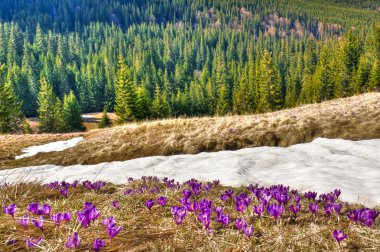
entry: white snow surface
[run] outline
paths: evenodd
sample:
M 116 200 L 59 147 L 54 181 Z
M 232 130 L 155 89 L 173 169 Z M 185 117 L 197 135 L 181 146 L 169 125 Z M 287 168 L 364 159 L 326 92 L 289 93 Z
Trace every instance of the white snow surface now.
M 212 153 L 202 153 L 195 155 L 159 156 L 142 158 L 121 162 L 104 163 L 95 165 L 76 165 L 65 167 L 50 165 L 34 167 L 29 167 L 0 171 L 0 183 L 12 183 L 20 181 L 36 181 L 48 182 L 65 180 L 69 182 L 76 180 L 101 180 L 121 184 L 126 183 L 129 177 L 139 178 L 144 175 L 149 176 L 168 177 L 182 182 L 192 178 L 208 181 L 219 179 L 222 184 L 232 186 L 255 184 L 266 186 L 277 184 L 283 184 L 304 191 L 312 190 L 321 193 L 327 193 L 337 188 L 342 190 L 342 200 L 352 203 L 360 203 L 370 207 L 380 205 L 380 139 L 361 141 L 353 141 L 338 139 L 329 139 L 319 138 L 310 143 L 294 145 L 286 148 L 276 147 L 265 147 L 249 148 L 236 151 L 224 151 Z
M 24 158 L 33 156 L 39 153 L 53 152 L 62 151 L 69 148 L 73 147 L 76 145 L 80 142 L 84 140 L 84 138 L 82 137 L 77 137 L 79 138 L 75 138 L 68 140 L 64 141 L 60 141 L 49 143 L 44 145 L 34 146 L 29 147 L 22 150 L 23 154 L 15 157 L 16 160 Z

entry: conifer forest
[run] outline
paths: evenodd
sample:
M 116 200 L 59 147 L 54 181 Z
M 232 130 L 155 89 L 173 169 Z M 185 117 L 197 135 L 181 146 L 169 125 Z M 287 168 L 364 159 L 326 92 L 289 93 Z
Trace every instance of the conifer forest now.
M 40 117 L 40 132 L 69 132 L 83 129 L 80 113 L 108 111 L 116 113 L 122 122 L 137 121 L 148 119 L 188 116 L 263 113 L 336 98 L 345 97 L 380 89 L 380 13 L 378 0 L 357 1 L 327 0 L 272 0 L 100 0 L 5 0 L 0 2 L 0 60 L 2 67 L 0 90 L 0 104 L 2 108 L 0 132 L 17 132 L 26 128 L 24 117 Z

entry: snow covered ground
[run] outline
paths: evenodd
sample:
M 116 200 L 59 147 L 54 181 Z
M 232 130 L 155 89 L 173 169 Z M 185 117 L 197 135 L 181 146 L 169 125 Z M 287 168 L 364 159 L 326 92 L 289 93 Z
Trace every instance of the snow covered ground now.
M 380 205 L 380 139 L 361 141 L 352 141 L 337 139 L 327 139 L 319 138 L 310 143 L 295 145 L 287 148 L 273 147 L 263 147 L 244 149 L 236 151 L 225 151 L 214 153 L 203 153 L 195 155 L 181 155 L 166 157 L 161 156 L 142 158 L 121 162 L 106 163 L 95 165 L 77 165 L 66 167 L 50 165 L 38 167 L 29 167 L 0 171 L 0 183 L 20 181 L 31 181 L 36 180 L 47 182 L 64 180 L 68 181 L 79 180 L 103 180 L 115 183 L 126 183 L 128 177 L 138 178 L 144 175 L 152 175 L 160 177 L 167 177 L 182 181 L 192 178 L 209 181 L 219 178 L 222 184 L 234 186 L 255 183 L 262 185 L 283 184 L 305 191 L 314 190 L 320 193 L 329 192 L 337 188 L 342 189 L 342 199 L 352 203 L 358 202 L 370 206 Z
M 23 154 L 15 157 L 16 160 L 36 155 L 38 153 L 47 152 L 51 152 L 62 151 L 69 148 L 73 147 L 79 143 L 80 142 L 84 140 L 84 138 L 82 137 L 77 137 L 79 138 L 74 138 L 66 141 L 62 141 L 54 142 L 43 145 L 37 146 L 33 146 L 26 148 L 21 151 L 25 154 Z

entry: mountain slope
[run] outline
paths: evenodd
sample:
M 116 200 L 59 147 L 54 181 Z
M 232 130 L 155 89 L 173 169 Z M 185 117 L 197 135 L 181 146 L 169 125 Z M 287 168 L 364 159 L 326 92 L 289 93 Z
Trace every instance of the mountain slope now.
M 276 112 L 258 115 L 172 119 L 129 124 L 109 129 L 97 130 L 82 134 L 86 139 L 73 148 L 60 152 L 39 154 L 33 157 L 16 161 L 9 160 L 11 156 L 15 156 L 21 152 L 21 148 L 40 144 L 45 135 L 5 136 L 0 136 L 0 156 L 2 160 L 7 146 L 15 146 L 11 155 L 8 151 L 7 159 L 0 164 L 2 168 L 10 167 L 47 164 L 67 165 L 78 164 L 95 164 L 105 162 L 127 160 L 140 157 L 160 155 L 187 154 L 225 150 L 234 150 L 248 147 L 265 146 L 287 146 L 299 143 L 309 142 L 318 137 L 333 138 L 341 138 L 354 140 L 380 138 L 380 93 L 370 93 L 364 95 L 324 102 Z M 65 135 L 57 135 L 57 139 L 61 140 Z M 80 135 L 70 134 L 66 139 Z M 54 135 L 48 135 L 53 137 L 49 139 L 54 142 Z M 25 144 L 21 146 L 17 142 L 22 142 Z M 29 139 L 29 146 L 26 140 Z M 46 143 L 46 138 L 42 142 Z

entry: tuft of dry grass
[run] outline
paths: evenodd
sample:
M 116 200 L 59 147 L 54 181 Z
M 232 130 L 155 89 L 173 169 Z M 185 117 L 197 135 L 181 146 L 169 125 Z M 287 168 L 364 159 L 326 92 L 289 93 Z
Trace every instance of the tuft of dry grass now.
M 185 185 L 179 190 L 168 189 L 163 182 L 148 180 L 139 180 L 126 185 L 118 185 L 108 184 L 99 191 L 86 190 L 81 186 L 69 189 L 69 195 L 66 199 L 56 190 L 49 189 L 40 183 L 21 183 L 0 188 L 0 206 L 16 203 L 18 207 L 15 220 L 8 215 L 0 214 L 0 251 L 26 251 L 25 237 L 43 237 L 41 248 L 36 251 L 60 251 L 65 250 L 65 242 L 76 230 L 81 238 L 81 246 L 75 251 L 89 251 L 95 238 L 107 240 L 105 251 L 359 251 L 380 251 L 380 224 L 378 220 L 372 228 L 350 223 L 345 215 L 350 210 L 359 206 L 345 204 L 339 222 L 334 214 L 329 220 L 321 211 L 316 221 L 308 211 L 308 201 L 303 198 L 301 213 L 295 218 L 287 208 L 283 217 L 279 223 L 265 213 L 260 221 L 252 212 L 252 205 L 258 203 L 255 197 L 248 209 L 242 215 L 235 211 L 233 201 L 223 202 L 218 197 L 228 189 L 233 189 L 237 193 L 248 192 L 246 188 L 228 188 L 221 185 L 214 186 L 209 192 L 203 192 L 191 199 L 199 200 L 205 198 L 214 200 L 214 206 L 220 205 L 225 207 L 224 212 L 231 215 L 231 222 L 228 228 L 225 228 L 215 220 L 214 212 L 211 223 L 212 233 L 206 232 L 196 217 L 194 213 L 188 213 L 183 224 L 175 226 L 169 207 L 179 205 L 178 200 L 183 197 L 181 191 Z M 28 230 L 17 224 L 16 219 L 27 213 L 26 206 L 32 202 L 40 202 L 46 204 L 52 204 L 52 213 L 72 211 L 72 221 L 57 228 L 51 223 L 47 222 L 43 232 L 30 224 Z M 82 209 L 83 203 L 89 201 L 94 203 L 101 213 L 100 218 L 87 229 L 80 228 L 76 218 L 76 211 Z M 117 224 L 123 226 L 123 231 L 110 243 L 107 235 L 106 228 L 101 224 L 101 220 L 108 216 L 114 216 Z M 234 221 L 242 216 L 249 224 L 254 226 L 254 233 L 250 239 L 245 236 L 234 227 Z M 166 207 L 156 206 L 150 211 L 144 206 L 147 199 L 155 199 L 164 195 L 168 197 L 168 203 Z M 331 233 L 336 229 L 343 229 L 349 237 L 339 247 Z M 123 192 L 126 188 L 137 189 L 147 187 L 146 192 L 124 196 Z M 122 208 L 118 209 L 113 208 L 111 203 L 115 200 L 119 200 Z M 159 187 L 161 191 L 157 194 L 151 194 L 149 189 Z M 9 240 L 14 240 L 16 244 L 10 246 L 6 244 Z
M 39 136 L 14 136 L 0 136 L 0 157 L 7 156 L 8 161 L 0 164 L 0 169 L 30 165 L 54 164 L 59 165 L 88 164 L 95 164 L 104 162 L 121 161 L 142 157 L 159 155 L 192 154 L 225 150 L 235 150 L 243 148 L 262 146 L 289 146 L 294 144 L 310 142 L 318 137 L 351 139 L 356 140 L 380 138 L 380 93 L 369 93 L 353 97 L 338 99 L 317 104 L 313 104 L 266 114 L 217 117 L 185 118 L 161 120 L 127 124 L 117 127 L 99 130 L 99 129 L 84 133 L 85 140 L 75 147 L 62 152 L 50 153 L 42 153 L 30 158 L 9 162 L 9 158 L 13 157 L 20 153 L 21 146 L 26 147 L 27 144 L 21 145 L 17 142 L 22 141 L 31 145 L 40 144 Z M 7 142 L 3 143 L 5 137 Z

